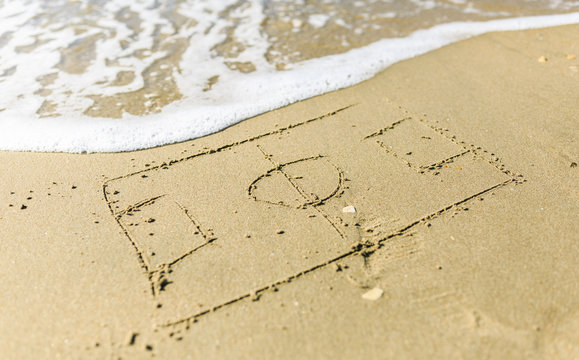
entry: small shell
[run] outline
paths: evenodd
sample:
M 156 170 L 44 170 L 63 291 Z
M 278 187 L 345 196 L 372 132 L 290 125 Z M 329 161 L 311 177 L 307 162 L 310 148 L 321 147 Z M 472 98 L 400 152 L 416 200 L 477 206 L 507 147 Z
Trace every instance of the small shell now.
M 379 299 L 383 295 L 384 291 L 380 288 L 376 287 L 368 291 L 362 295 L 362 297 L 364 300 L 375 301 Z
M 344 207 L 342 210 L 343 213 L 356 213 L 356 210 L 354 206 L 351 205 Z

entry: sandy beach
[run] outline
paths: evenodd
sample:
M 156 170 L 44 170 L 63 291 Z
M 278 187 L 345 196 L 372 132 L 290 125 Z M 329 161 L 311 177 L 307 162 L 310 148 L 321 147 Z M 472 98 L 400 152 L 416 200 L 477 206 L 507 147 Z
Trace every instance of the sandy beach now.
M 397 64 L 368 81 L 249 119 L 218 133 L 203 138 L 142 151 L 110 154 L 80 154 L 0 152 L 0 283 L 0 351 L 6 359 L 260 358 L 465 359 L 579 359 L 579 192 L 578 183 L 579 85 L 579 24 L 545 29 L 485 34 Z

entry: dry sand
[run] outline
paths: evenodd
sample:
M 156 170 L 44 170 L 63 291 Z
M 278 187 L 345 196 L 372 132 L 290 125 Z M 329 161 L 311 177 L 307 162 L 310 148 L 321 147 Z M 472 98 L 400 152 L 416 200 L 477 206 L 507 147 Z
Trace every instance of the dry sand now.
M 568 55 L 579 55 L 578 25 L 531 31 L 488 34 L 397 64 L 368 82 L 259 116 L 206 138 L 133 153 L 76 155 L 0 152 L 0 284 L 0 351 L 5 359 L 74 358 L 116 359 L 121 358 L 404 358 L 579 359 L 579 293 L 578 202 L 579 60 Z

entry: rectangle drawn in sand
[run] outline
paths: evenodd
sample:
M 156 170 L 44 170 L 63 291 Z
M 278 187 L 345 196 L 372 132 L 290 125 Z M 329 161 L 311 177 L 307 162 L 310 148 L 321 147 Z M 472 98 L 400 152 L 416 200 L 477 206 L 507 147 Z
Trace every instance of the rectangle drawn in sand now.
M 416 225 L 490 190 L 516 180 L 512 174 L 471 145 L 465 146 L 438 129 L 392 105 L 392 109 L 382 111 L 380 118 L 370 118 L 358 127 L 343 126 L 352 119 L 347 115 L 351 106 L 279 129 L 107 181 L 102 187 L 112 214 L 135 249 L 138 260 L 151 284 L 151 295 L 164 305 L 158 312 L 161 323 L 168 326 L 189 322 L 218 309 L 278 286 L 360 251 L 358 230 L 349 224 L 341 210 L 345 205 L 355 205 L 359 216 L 398 218 L 401 225 L 379 241 L 402 235 Z M 356 204 L 345 204 L 345 194 Z

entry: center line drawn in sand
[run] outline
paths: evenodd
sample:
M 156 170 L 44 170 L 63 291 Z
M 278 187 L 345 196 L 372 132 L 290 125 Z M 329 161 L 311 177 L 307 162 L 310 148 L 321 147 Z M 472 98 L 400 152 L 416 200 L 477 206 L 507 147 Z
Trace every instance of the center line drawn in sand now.
M 112 215 L 135 250 L 136 256 L 150 283 L 151 296 L 163 306 L 156 310 L 158 325 L 169 327 L 189 324 L 210 313 L 280 286 L 346 257 L 367 252 L 368 248 L 408 234 L 414 227 L 499 187 L 525 180 L 506 169 L 496 156 L 475 145 L 468 145 L 442 129 L 413 116 L 395 104 L 381 112 L 380 117 L 359 122 L 354 129 L 349 126 L 335 127 L 331 135 L 326 131 L 332 122 L 352 122 L 348 110 L 357 105 L 350 105 L 317 117 L 239 141 L 109 180 L 103 184 L 103 193 Z M 357 228 L 344 219 L 341 209 L 346 205 L 342 195 L 354 196 L 361 193 L 366 195 L 354 199 L 358 215 L 396 217 L 397 225 L 370 244 L 363 242 Z M 394 195 L 377 203 L 371 188 Z M 341 136 L 344 142 L 328 141 L 327 136 Z M 228 189 L 224 191 L 220 178 L 228 178 Z M 359 157 L 373 158 L 371 162 L 358 161 Z

